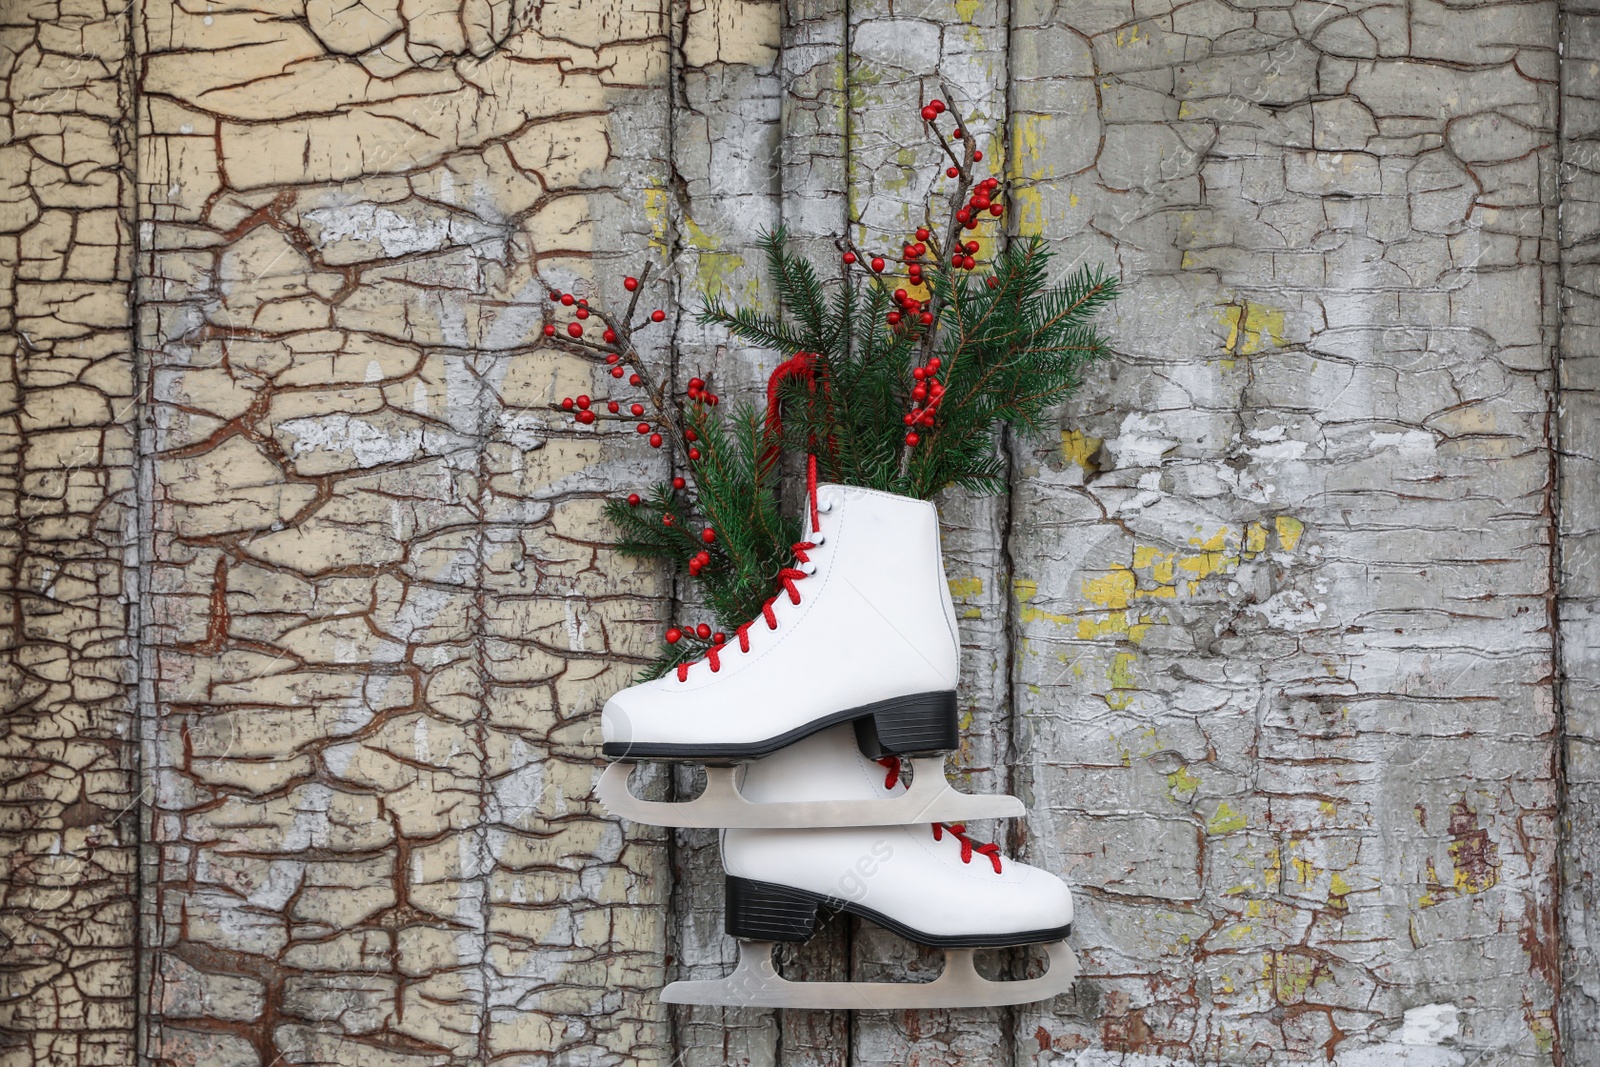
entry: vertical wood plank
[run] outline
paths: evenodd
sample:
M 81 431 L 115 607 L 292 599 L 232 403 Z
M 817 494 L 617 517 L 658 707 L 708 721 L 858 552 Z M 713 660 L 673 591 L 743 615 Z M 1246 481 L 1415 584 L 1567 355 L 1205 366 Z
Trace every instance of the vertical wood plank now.
M 593 803 L 599 703 L 653 644 L 669 590 L 595 537 L 601 501 L 662 467 L 646 445 L 581 429 L 550 407 L 560 396 L 599 391 L 595 365 L 542 342 L 549 284 L 617 302 L 621 275 L 656 237 L 639 190 L 667 186 L 668 13 L 650 5 L 441 6 L 423 14 L 309 5 L 303 21 L 263 21 L 248 11 L 192 12 L 151 0 L 140 11 L 143 348 L 151 369 L 144 486 L 152 517 L 147 630 L 151 694 L 146 770 L 153 796 L 148 1049 L 154 1064 L 388 1063 L 416 1067 L 542 1058 L 663 1064 L 672 1058 L 658 992 L 666 937 L 666 834 L 608 821 Z
M 1014 531 L 1019 746 L 1032 782 L 1031 857 L 1071 869 L 1082 899 L 1075 938 L 1086 965 L 1081 995 L 1020 1013 L 1017 1059 L 1046 1064 L 1088 1048 L 1165 1062 L 1404 1056 L 1427 1018 L 1441 1057 L 1547 1063 L 1554 1038 L 1555 789 L 1551 676 L 1549 468 L 1554 5 L 1411 9 L 1402 17 L 1298 3 L 1278 9 L 1129 8 L 1095 0 L 1068 9 L 1017 0 L 1017 173 L 1029 186 L 1021 223 L 1123 273 L 1127 292 L 1108 322 L 1119 356 L 1062 415 L 1059 439 L 1019 449 Z M 1489 127 L 1514 121 L 1522 132 L 1515 159 Z
M 1600 539 L 1600 447 L 1595 435 L 1600 427 L 1600 362 L 1595 341 L 1600 312 L 1595 295 L 1600 266 L 1593 249 L 1600 234 L 1593 209 L 1600 197 L 1600 87 L 1596 77 L 1600 54 L 1600 10 L 1587 3 L 1563 3 L 1560 198 L 1562 203 L 1559 376 L 1555 423 L 1560 444 L 1557 474 L 1558 495 L 1560 704 L 1563 712 L 1566 788 L 1562 917 L 1563 955 L 1560 1046 L 1569 1065 L 1600 1059 L 1600 992 L 1590 978 L 1600 967 L 1600 752 L 1600 571 L 1595 566 Z
M 985 137 L 985 172 L 1004 173 L 1008 11 L 1004 3 L 955 4 L 932 0 L 909 7 L 872 2 L 850 5 L 851 65 L 850 193 L 852 217 L 862 223 L 855 239 L 892 257 L 924 218 L 925 204 L 948 189 L 941 150 L 921 136 L 920 106 L 942 92 L 940 78 L 949 83 L 972 130 Z M 961 631 L 961 747 L 948 763 L 961 788 L 994 793 L 1008 789 L 1009 706 L 1005 610 L 1006 569 L 1002 551 L 1007 500 L 951 490 L 940 497 L 945 563 Z M 978 1010 L 858 1013 L 852 1036 L 852 1062 L 865 1065 L 982 1058 L 990 1062 L 1009 1062 L 1008 1012 Z M 861 980 L 923 981 L 942 966 L 942 952 L 921 949 L 864 922 L 857 927 L 851 976 Z M 981 841 L 1007 832 L 1009 827 L 974 823 L 971 830 Z M 987 255 L 994 245 L 988 233 L 982 239 Z
M 838 261 L 834 241 L 842 234 L 846 215 L 846 174 L 849 122 L 847 103 L 848 38 L 845 0 L 784 0 L 782 30 L 782 136 L 779 153 L 781 217 L 795 251 L 808 257 L 822 278 L 836 276 Z M 843 1012 L 782 1011 L 777 1013 L 781 1032 L 777 1061 L 785 1067 L 841 1067 L 849 1061 L 850 1018 Z M 836 915 L 806 945 L 783 948 L 778 959 L 783 975 L 795 981 L 839 981 L 850 977 L 849 951 L 851 923 Z M 792 470 L 787 481 L 798 485 L 801 472 Z
M 139 794 L 136 776 L 138 541 L 136 470 L 136 372 L 130 325 L 133 290 L 133 160 L 129 7 L 119 2 L 63 3 L 11 2 L 0 13 L 0 424 L 0 777 L 0 972 L 5 973 L 0 1061 L 117 1066 L 134 1063 Z
M 768 289 L 762 257 L 755 250 L 761 234 L 779 222 L 777 158 L 780 126 L 779 53 L 780 5 L 762 0 L 714 0 L 677 8 L 673 111 L 673 180 L 668 201 L 672 227 L 671 265 L 679 301 L 675 340 L 679 385 L 695 374 L 706 378 L 724 401 L 724 412 L 743 402 L 760 403 L 766 378 L 777 362 L 772 353 L 751 347 L 697 321 L 706 295 L 747 304 L 760 301 Z M 737 960 L 737 944 L 723 930 L 723 874 L 717 830 L 688 830 L 674 833 L 674 978 L 709 979 L 729 974 Z M 684 1067 L 774 1063 L 778 1038 L 777 1017 L 770 1011 L 686 1006 L 674 1010 L 677 1053 Z M 689 589 L 681 589 L 676 605 L 678 622 L 711 621 Z M 682 768 L 673 774 L 680 797 L 695 793 L 698 771 Z

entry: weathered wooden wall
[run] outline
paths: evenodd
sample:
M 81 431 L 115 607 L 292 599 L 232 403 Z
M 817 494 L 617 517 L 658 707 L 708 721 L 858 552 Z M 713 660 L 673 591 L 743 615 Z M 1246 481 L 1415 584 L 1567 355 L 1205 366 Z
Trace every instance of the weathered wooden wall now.
M 1594 11 L 1575 3 L 1052 5 L 1035 0 L 598 2 L 268 0 L 114 8 L 17 0 L 0 10 L 0 258 L 6 687 L 0 1046 L 7 1064 L 98 1064 L 166 1065 L 749 1064 L 1586 1063 L 1600 1055 L 1596 656 L 1594 259 L 1600 56 Z M 967 742 L 951 763 L 972 788 L 1018 791 L 1032 806 L 1026 825 L 985 828 L 1079 887 L 1084 980 L 1075 996 L 1012 1011 L 858 1015 L 661 1009 L 661 982 L 727 968 L 714 835 L 620 826 L 593 805 L 598 708 L 675 610 L 675 589 L 606 549 L 598 502 L 661 471 L 635 436 L 601 438 L 547 412 L 560 395 L 608 392 L 611 380 L 537 342 L 549 283 L 612 301 L 648 258 L 670 267 L 651 299 L 670 319 L 651 339 L 663 369 L 713 373 L 727 396 L 755 396 L 774 360 L 696 325 L 699 292 L 762 298 L 755 236 L 781 221 L 822 265 L 848 216 L 885 238 L 913 220 L 935 169 L 914 115 L 942 72 L 983 129 L 1015 116 L 990 156 L 1019 186 L 1006 224 L 1121 272 L 1127 295 L 1105 322 L 1117 350 L 1044 440 L 1012 441 L 1009 495 L 943 500 L 952 587 L 962 619 Z M 931 958 L 873 929 L 837 921 L 789 962 L 811 977 L 906 977 Z
M 135 776 L 137 681 L 134 639 L 141 577 L 137 568 L 135 359 L 128 314 L 133 263 L 130 11 L 122 3 L 10 0 L 0 7 L 0 712 L 0 1061 L 10 1064 L 117 1065 L 131 1062 L 135 1045 L 135 956 L 139 791 Z
M 1555 419 L 1558 459 L 1556 611 L 1565 786 L 1562 881 L 1563 1002 L 1561 1045 L 1569 1065 L 1600 1062 L 1600 821 L 1600 331 L 1600 55 L 1600 8 L 1588 3 L 1563 4 L 1561 84 L 1561 149 L 1558 192 L 1560 207 L 1560 299 L 1559 392 Z

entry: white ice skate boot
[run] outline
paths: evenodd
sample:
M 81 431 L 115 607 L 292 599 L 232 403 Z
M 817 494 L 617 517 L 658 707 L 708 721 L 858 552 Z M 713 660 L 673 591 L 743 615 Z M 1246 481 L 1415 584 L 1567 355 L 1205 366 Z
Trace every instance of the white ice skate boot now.
M 1068 990 L 1078 971 L 1075 957 L 1065 942 L 1074 914 L 1068 886 L 1050 873 L 1001 856 L 997 846 L 975 844 L 960 825 L 931 825 L 847 829 L 727 830 L 723 836 L 723 860 L 727 875 L 726 930 L 741 941 L 741 961 L 733 974 L 724 980 L 673 983 L 662 992 L 664 1002 L 808 1008 L 897 1008 L 979 1006 L 1032 1002 Z M 771 942 L 807 940 L 822 906 L 850 912 L 919 943 L 947 949 L 946 971 L 933 983 L 791 983 L 776 975 L 771 962 Z M 894 760 L 881 767 L 859 755 L 847 730 L 829 730 L 748 768 L 744 793 L 758 803 L 853 798 L 865 803 L 904 791 Z M 980 977 L 972 965 L 973 948 L 1049 943 L 1050 968 L 1042 978 L 997 983 Z
M 931 753 L 955 748 L 958 645 L 955 617 L 941 561 L 937 513 L 933 503 L 855 487 L 812 484 L 807 539 L 795 545 L 796 563 L 779 574 L 780 589 L 758 617 L 739 627 L 725 645 L 655 681 L 631 687 L 611 696 L 602 713 L 603 752 L 614 759 L 665 759 L 731 762 L 758 758 L 835 723 L 857 722 L 860 742 L 869 755 Z

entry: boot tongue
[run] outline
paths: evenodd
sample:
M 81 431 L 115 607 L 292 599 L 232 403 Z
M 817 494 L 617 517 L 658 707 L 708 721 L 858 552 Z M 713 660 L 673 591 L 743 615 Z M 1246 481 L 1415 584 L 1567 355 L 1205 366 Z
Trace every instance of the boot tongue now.
M 884 788 L 886 773 L 883 767 L 861 755 L 856 743 L 854 728 L 847 723 L 828 728 L 792 744 L 769 756 L 745 765 L 741 791 L 751 802 L 764 803 L 793 801 L 874 800 L 903 792 L 905 787 L 898 783 L 892 791 Z

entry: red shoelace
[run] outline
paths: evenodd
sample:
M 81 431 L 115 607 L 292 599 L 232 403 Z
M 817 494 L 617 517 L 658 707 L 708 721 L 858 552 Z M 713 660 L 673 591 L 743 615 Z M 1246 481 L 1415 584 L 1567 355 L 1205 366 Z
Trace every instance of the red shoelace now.
M 935 823 L 931 825 L 934 841 L 942 840 L 944 833 L 948 833 L 960 843 L 962 863 L 970 863 L 974 853 L 982 854 L 990 860 L 995 873 L 1002 873 L 1002 864 L 999 845 L 992 843 L 976 844 L 966 836 L 966 828 L 964 823 L 951 824 Z M 898 783 L 901 772 L 901 762 L 897 756 L 880 757 L 876 762 L 886 770 L 884 789 L 891 789 Z
M 780 570 L 775 581 L 781 592 L 787 592 L 791 604 L 800 605 L 802 597 L 795 584 L 811 573 L 790 565 Z M 812 534 L 820 533 L 820 516 L 818 507 L 816 458 L 813 454 L 808 459 L 808 472 L 807 483 Z M 775 594 L 762 605 L 761 615 L 770 631 L 779 628 L 773 607 L 780 594 Z M 791 551 L 799 563 L 810 563 L 807 551 L 817 547 L 817 542 L 803 540 L 792 544 Z M 734 630 L 741 652 L 748 653 L 750 649 L 749 630 L 756 620 L 750 619 Z M 719 644 L 708 649 L 702 661 L 708 663 L 713 674 L 721 670 L 720 654 L 724 646 Z M 691 667 L 702 660 L 681 662 L 676 669 L 678 680 L 686 683 Z

